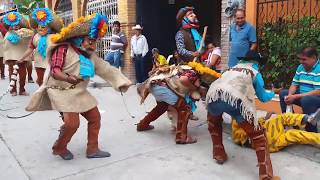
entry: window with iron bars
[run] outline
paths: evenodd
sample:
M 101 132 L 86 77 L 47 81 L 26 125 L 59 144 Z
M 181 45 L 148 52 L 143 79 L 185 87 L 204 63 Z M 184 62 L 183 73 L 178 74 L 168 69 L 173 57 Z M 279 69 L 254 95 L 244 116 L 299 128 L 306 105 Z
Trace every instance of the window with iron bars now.
M 72 8 L 71 0 L 61 0 L 57 6 L 56 10 L 57 14 L 58 15 L 62 18 L 65 26 L 66 26 L 72 22 L 73 21 Z
M 87 15 L 91 14 L 95 12 L 100 13 L 107 16 L 109 20 L 109 25 L 108 30 L 106 36 L 100 39 L 97 43 L 97 51 L 98 55 L 102 58 L 104 58 L 104 55 L 110 50 L 110 46 L 112 33 L 112 26 L 111 26 L 114 21 L 118 20 L 118 1 L 116 0 L 88 0 L 86 13 Z

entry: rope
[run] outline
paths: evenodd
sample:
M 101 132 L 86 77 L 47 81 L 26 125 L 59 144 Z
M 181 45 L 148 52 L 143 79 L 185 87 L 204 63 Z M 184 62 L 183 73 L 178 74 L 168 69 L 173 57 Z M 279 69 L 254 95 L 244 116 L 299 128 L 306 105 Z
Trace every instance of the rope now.
M 126 110 L 127 114 L 132 118 L 136 118 L 135 117 L 132 113 L 131 114 L 128 108 L 128 106 L 124 98 L 124 96 L 122 92 L 119 93 L 121 93 L 122 101 Z
M 17 78 L 19 66 L 18 65 L 14 65 L 13 68 L 13 74 L 11 76 L 11 81 L 10 81 L 8 89 L 3 93 L 0 96 L 0 103 L 2 99 L 8 94 L 9 94 L 10 91 L 13 90 L 13 89 L 16 85 Z M 33 112 L 20 116 L 12 116 L 7 114 L 6 117 L 12 119 L 16 119 L 23 118 L 29 116 L 35 112 Z M 10 108 L 4 109 L 0 108 L 0 111 L 7 111 L 18 108 L 19 107 L 12 107 L 14 108 Z

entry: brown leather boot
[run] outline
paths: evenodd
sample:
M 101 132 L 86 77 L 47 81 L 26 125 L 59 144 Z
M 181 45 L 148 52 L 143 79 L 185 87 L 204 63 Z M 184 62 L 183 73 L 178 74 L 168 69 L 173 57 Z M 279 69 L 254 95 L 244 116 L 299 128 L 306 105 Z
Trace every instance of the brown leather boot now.
M 189 117 L 191 113 L 191 109 L 189 105 L 186 104 L 183 98 L 179 98 L 179 99 L 175 106 L 173 107 L 177 110 L 178 114 L 177 124 L 176 131 L 176 144 L 189 144 L 196 143 L 197 141 L 197 139 L 190 136 L 189 137 L 187 133 Z
M 255 130 L 254 125 L 249 123 L 246 121 L 244 122 L 239 124 L 240 127 L 245 130 L 247 134 L 252 141 L 252 144 L 256 152 L 259 168 L 259 179 L 262 180 L 280 180 L 279 176 L 274 176 L 273 173 L 272 165 L 269 152 L 267 141 L 264 131 L 265 130 L 261 128 L 257 130 Z
M 223 122 L 222 116 L 215 117 L 208 113 L 207 115 L 208 125 L 208 129 L 211 136 L 213 147 L 213 159 L 215 159 L 218 164 L 223 164 L 228 158 L 224 148 L 223 142 L 222 127 L 222 120 Z
M 154 121 L 158 118 L 164 113 L 166 112 L 168 108 L 168 104 L 164 102 L 157 102 L 157 103 L 156 107 L 153 108 L 150 113 L 147 114 L 137 125 L 137 131 L 145 131 L 149 130 L 154 129 L 154 126 L 150 125 L 149 124 Z

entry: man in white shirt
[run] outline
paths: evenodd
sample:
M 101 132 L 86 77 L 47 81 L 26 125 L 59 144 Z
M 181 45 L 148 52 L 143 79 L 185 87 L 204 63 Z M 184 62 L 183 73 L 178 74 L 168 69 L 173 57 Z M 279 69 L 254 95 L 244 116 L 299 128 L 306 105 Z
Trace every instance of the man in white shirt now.
M 135 30 L 135 34 L 131 39 L 131 58 L 135 65 L 136 77 L 136 79 L 137 83 L 141 83 L 145 80 L 147 79 L 147 73 L 145 67 L 145 62 L 144 58 L 148 52 L 148 45 L 147 40 L 143 34 L 142 36 L 142 30 L 143 28 L 139 25 L 137 25 L 131 29 Z

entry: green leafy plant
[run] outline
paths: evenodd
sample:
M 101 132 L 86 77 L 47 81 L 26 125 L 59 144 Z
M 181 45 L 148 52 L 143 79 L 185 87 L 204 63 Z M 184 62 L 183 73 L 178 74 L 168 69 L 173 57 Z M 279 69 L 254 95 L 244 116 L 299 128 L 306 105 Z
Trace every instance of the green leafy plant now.
M 45 7 L 44 1 L 42 0 L 14 0 L 14 4 L 16 4 L 18 6 L 19 10 L 20 13 L 25 14 L 27 15 L 31 13 L 34 8 L 39 7 Z
M 287 88 L 290 86 L 292 79 L 299 64 L 297 56 L 297 52 L 304 47 L 312 46 L 317 48 L 318 52 L 320 52 L 320 20 L 310 16 L 306 16 L 298 20 L 294 20 L 294 17 L 289 17 L 285 19 L 281 19 L 276 22 L 269 22 L 264 24 L 260 38 L 260 51 L 268 56 L 268 61 L 265 68 L 262 72 L 266 80 L 266 85 L 270 87 L 272 83 L 276 87 Z

